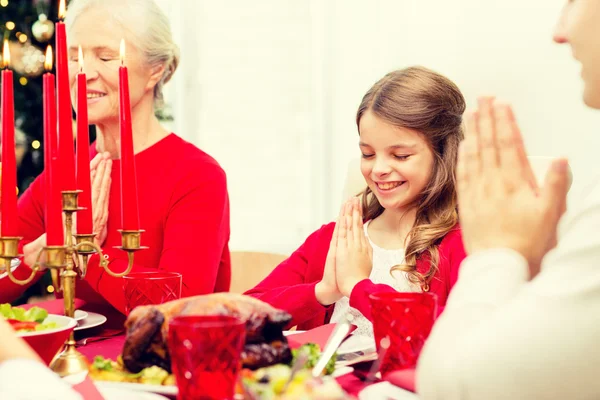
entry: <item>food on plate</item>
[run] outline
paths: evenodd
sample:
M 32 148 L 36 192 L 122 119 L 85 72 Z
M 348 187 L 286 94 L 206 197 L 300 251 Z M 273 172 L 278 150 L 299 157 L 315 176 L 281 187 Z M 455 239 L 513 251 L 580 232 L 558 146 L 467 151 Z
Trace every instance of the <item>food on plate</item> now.
M 27 310 L 20 307 L 12 307 L 9 303 L 0 304 L 0 315 L 2 315 L 12 327 L 15 331 L 20 332 L 38 331 L 43 330 L 57 328 L 57 324 L 54 322 L 43 323 L 48 316 L 48 312 L 45 309 L 35 306 Z
M 301 353 L 307 353 L 307 359 L 305 364 L 305 368 L 312 368 L 315 366 L 321 355 L 321 350 L 319 345 L 314 343 L 307 343 L 297 348 L 292 350 L 293 357 L 292 366 L 294 362 Z M 334 373 L 337 356 L 335 352 L 328 362 L 324 370 L 325 374 L 328 375 Z
M 284 311 L 275 308 L 257 299 L 245 295 L 230 293 L 215 293 L 176 300 L 159 305 L 141 306 L 134 309 L 129 315 L 125 323 L 126 339 L 122 353 L 123 363 L 127 370 L 136 373 L 152 366 L 157 366 L 169 372 L 171 371 L 170 358 L 167 346 L 168 326 L 170 318 L 181 315 L 225 315 L 237 317 L 246 321 L 246 344 L 240 359 L 244 368 L 256 369 L 280 363 L 289 363 L 292 357 L 287 341 L 283 334 L 283 329 L 291 320 L 291 315 Z
M 120 357 L 115 361 L 100 356 L 96 356 L 89 369 L 89 374 L 92 379 L 102 381 L 123 382 L 147 384 L 152 385 L 175 385 L 174 377 L 165 370 L 157 366 L 152 366 L 144 369 L 137 373 L 132 373 L 125 368 Z
M 131 372 L 125 367 L 121 355 L 115 361 L 97 355 L 89 368 L 90 376 L 93 380 L 106 381 L 136 383 L 158 385 L 176 385 L 174 375 L 163 369 L 157 366 L 147 367 L 136 373 Z M 312 343 L 308 343 L 296 349 L 292 350 L 293 356 L 292 365 L 299 354 L 306 351 L 308 355 L 304 368 L 308 369 L 312 368 L 318 360 L 321 354 L 319 345 Z M 335 365 L 335 354 L 326 367 L 324 373 L 328 375 L 333 373 Z M 252 370 L 245 369 L 240 373 L 246 377 L 252 377 L 254 373 Z M 277 364 L 276 367 L 285 367 L 289 370 L 288 364 Z M 287 369 L 281 369 L 273 368 L 273 373 L 279 371 L 283 372 Z M 272 371 L 265 369 L 258 369 L 259 373 L 264 375 L 264 371 Z M 276 373 L 272 376 L 276 377 Z
M 291 368 L 286 365 L 275 365 L 268 367 L 259 369 L 255 371 L 245 370 L 241 372 L 242 383 L 247 396 L 255 399 L 268 400 L 296 400 L 313 399 L 328 400 L 347 399 L 348 396 L 333 377 L 328 376 L 321 378 L 313 378 L 310 369 L 305 369 L 301 370 L 295 374 L 291 382 L 287 384 L 291 374 Z

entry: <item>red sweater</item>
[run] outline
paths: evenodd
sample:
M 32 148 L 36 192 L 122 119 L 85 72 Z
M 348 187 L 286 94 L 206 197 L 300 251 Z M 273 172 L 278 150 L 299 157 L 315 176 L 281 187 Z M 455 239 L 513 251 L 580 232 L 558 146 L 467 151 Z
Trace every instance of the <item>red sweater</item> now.
M 188 296 L 229 290 L 230 278 L 230 258 L 228 244 L 230 233 L 229 204 L 225 173 L 212 157 L 174 134 L 170 135 L 149 148 L 135 155 L 138 188 L 140 227 L 145 230 L 141 238 L 142 245 L 150 247 L 135 253 L 133 271 L 167 270 L 180 272 L 183 276 L 183 287 L 182 296 Z M 122 279 L 112 277 L 99 267 L 99 255 L 92 255 L 85 280 L 78 279 L 76 288 L 78 297 L 90 303 L 109 303 L 124 314 L 125 302 Z M 127 265 L 127 253 L 112 247 L 121 245 L 120 229 L 121 225 L 120 160 L 113 160 L 109 203 L 108 234 L 103 249 L 113 271 L 124 271 Z M 44 233 L 44 201 L 45 185 L 42 173 L 19 199 L 19 214 L 21 234 L 24 238 L 23 245 L 34 240 Z M 16 285 L 7 278 L 0 280 L 0 302 L 14 301 L 27 287 Z M 16 275 L 22 278 L 31 272 L 25 264 L 16 269 Z M 91 157 L 96 155 L 95 145 L 91 146 Z
M 296 250 L 288 259 L 284 261 L 268 276 L 253 289 L 249 290 L 246 294 L 264 301 L 278 308 L 288 311 L 293 317 L 289 326 L 298 325 L 298 329 L 307 330 L 328 323 L 333 311 L 333 305 L 325 307 L 318 302 L 315 295 L 315 286 L 322 278 L 326 259 L 335 224 L 333 222 L 323 226 L 308 237 L 301 247 Z M 430 284 L 430 291 L 438 296 L 438 313 L 443 310 L 448 295 L 458 276 L 458 269 L 465 255 L 460 229 L 457 225 L 444 238 L 439 246 L 439 260 L 438 272 Z M 350 306 L 360 311 L 366 318 L 371 319 L 369 294 L 376 292 L 396 292 L 391 286 L 373 283 L 369 278 L 357 283 L 351 293 Z M 417 261 L 417 271 L 424 272 L 429 269 L 429 259 L 426 255 Z

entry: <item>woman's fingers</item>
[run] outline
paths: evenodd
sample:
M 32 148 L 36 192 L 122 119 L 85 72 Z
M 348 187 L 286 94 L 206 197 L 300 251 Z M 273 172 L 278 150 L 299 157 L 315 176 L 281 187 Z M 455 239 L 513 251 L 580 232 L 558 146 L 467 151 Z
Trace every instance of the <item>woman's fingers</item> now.
M 113 161 L 109 160 L 105 162 L 106 166 L 103 172 L 103 176 L 101 178 L 99 195 L 97 204 L 100 206 L 101 210 L 101 217 L 105 213 L 108 203 L 108 197 L 110 189 L 111 175 L 112 162 Z
M 90 162 L 90 170 L 93 171 L 98 167 L 101 161 L 105 159 L 104 153 L 98 153 Z
M 102 180 L 105 170 L 106 161 L 102 160 L 99 164 L 95 172 L 94 177 L 92 181 L 92 202 L 93 216 L 94 220 L 98 220 L 99 216 L 101 212 L 99 199 L 101 190 Z
M 106 194 L 104 198 L 104 201 L 102 209 L 103 210 L 102 217 L 100 223 L 103 226 L 105 226 L 107 222 L 108 218 L 108 210 L 110 194 L 110 188 L 112 179 L 109 175 L 107 182 L 107 185 Z

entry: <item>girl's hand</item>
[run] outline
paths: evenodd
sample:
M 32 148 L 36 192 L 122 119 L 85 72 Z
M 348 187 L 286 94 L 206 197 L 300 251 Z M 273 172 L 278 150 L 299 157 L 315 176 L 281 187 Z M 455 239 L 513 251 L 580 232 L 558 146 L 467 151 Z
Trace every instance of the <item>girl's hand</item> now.
M 346 203 L 341 208 L 333 233 L 330 244 L 330 247 L 327 256 L 322 280 L 315 285 L 315 294 L 318 301 L 323 305 L 329 305 L 334 303 L 342 297 L 343 297 L 338 288 L 336 278 L 336 257 L 338 233 L 338 228 L 340 224 L 340 220 L 344 217 Z
M 347 202 L 346 211 L 344 216 L 341 220 L 340 226 L 338 232 L 338 237 L 336 257 L 336 278 L 339 289 L 344 296 L 349 297 L 355 285 L 359 282 L 369 278 L 372 268 L 372 248 L 364 232 L 359 198 L 353 198 Z

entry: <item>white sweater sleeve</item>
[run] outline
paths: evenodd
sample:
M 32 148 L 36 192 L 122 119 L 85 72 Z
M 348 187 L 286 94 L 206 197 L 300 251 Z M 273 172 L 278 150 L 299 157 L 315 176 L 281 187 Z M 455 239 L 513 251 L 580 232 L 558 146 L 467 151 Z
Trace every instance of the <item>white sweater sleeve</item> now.
M 83 400 L 79 393 L 72 389 L 70 385 L 62 380 L 44 365 L 37 361 L 26 359 L 15 359 L 0 363 L 0 399 L 5 400 Z
M 445 311 L 436 323 L 419 361 L 417 376 L 417 390 L 422 400 L 493 399 L 600 399 L 600 315 L 600 191 L 598 187 L 582 209 L 562 226 L 564 233 L 560 239 L 558 248 L 548 254 L 543 263 L 541 273 L 531 282 L 527 281 L 528 268 L 525 259 L 511 250 L 497 249 L 478 253 L 465 259 L 461 268 L 459 279 L 449 297 Z

